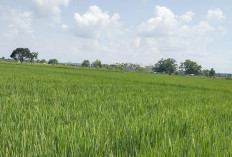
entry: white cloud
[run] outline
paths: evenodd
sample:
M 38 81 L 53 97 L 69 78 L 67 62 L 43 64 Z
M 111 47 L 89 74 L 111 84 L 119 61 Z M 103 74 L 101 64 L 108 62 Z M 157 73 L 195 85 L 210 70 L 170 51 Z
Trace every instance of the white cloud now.
M 138 37 L 137 37 L 134 42 L 135 42 L 135 45 L 136 47 L 140 47 L 141 39 Z
M 207 18 L 210 20 L 214 20 L 219 21 L 224 20 L 227 18 L 223 15 L 223 11 L 219 8 L 215 8 L 217 9 L 209 10 L 208 9 Z
M 174 14 L 171 10 L 165 7 L 156 6 L 155 11 L 155 17 L 149 19 L 138 26 L 138 35 L 140 38 L 140 42 L 141 51 L 145 49 L 149 50 L 161 57 L 168 57 L 179 58 L 190 57 L 199 59 L 203 56 L 207 55 L 207 46 L 211 40 L 213 33 L 216 29 L 211 25 L 205 21 L 201 21 L 201 22 L 195 25 L 188 25 L 188 23 L 192 21 L 192 17 L 194 16 L 194 12 L 188 12 L 183 15 L 179 16 Z
M 121 29 L 121 24 L 119 21 L 120 17 L 119 14 L 116 13 L 111 16 L 106 12 L 102 12 L 102 10 L 97 6 L 91 6 L 87 12 L 85 14 L 81 15 L 78 13 L 74 13 L 74 19 L 76 23 L 74 30 L 76 36 L 86 38 L 96 38 L 108 37 L 112 38 L 118 35 L 123 33 Z
M 203 33 L 207 32 L 211 32 L 215 30 L 214 27 L 207 23 L 208 22 L 203 21 L 201 22 L 197 25 L 192 28 L 197 32 Z
M 83 59 L 89 58 L 90 60 L 99 59 L 106 63 L 121 62 L 129 62 L 150 64 L 154 64 L 158 59 L 163 58 L 171 57 L 175 58 L 179 61 L 189 58 L 198 61 L 204 58 L 208 55 L 207 45 L 211 42 L 213 34 L 220 29 L 211 25 L 205 21 L 201 21 L 196 24 L 192 24 L 194 13 L 190 11 L 180 16 L 176 15 L 169 9 L 165 7 L 156 6 L 155 16 L 141 23 L 137 28 L 138 34 L 133 39 L 131 35 L 134 31 L 132 27 L 129 31 L 126 31 L 121 28 L 120 16 L 118 14 L 110 15 L 106 12 L 102 11 L 98 6 L 91 6 L 86 13 L 82 14 L 76 13 L 74 15 L 75 26 L 61 25 L 62 28 L 71 35 L 77 37 L 73 43 L 78 43 L 73 54 Z
M 181 16 L 178 17 L 182 20 L 183 23 L 187 23 L 191 22 L 194 15 L 194 13 L 190 11 L 187 11 L 189 12 L 185 12 L 187 13 Z
M 177 31 L 182 31 L 186 30 L 187 31 L 194 30 L 197 32 L 209 32 L 214 30 L 213 26 L 209 25 L 207 22 L 203 21 L 198 24 L 198 25 L 191 27 L 185 24 L 186 23 L 191 22 L 194 13 L 189 11 L 185 14 L 181 16 L 179 16 L 175 15 L 172 11 L 165 7 L 156 6 L 155 10 L 156 12 L 155 17 L 150 19 L 138 26 L 138 31 L 140 36 L 149 37 L 167 36 L 176 35 L 180 33 Z
M 34 31 L 33 30 L 31 25 L 32 23 L 32 13 L 30 12 L 25 11 L 23 12 L 17 10 L 9 9 L 4 9 L 3 14 L 2 13 L 1 18 L 3 22 L 9 31 L 5 33 L 6 38 L 7 37 L 12 37 L 20 33 L 23 33 L 28 35 L 32 35 Z
M 77 56 L 82 59 L 87 59 L 92 60 L 99 59 L 106 63 L 111 63 L 115 62 L 124 61 L 131 58 L 133 54 L 133 47 L 129 46 L 131 42 L 123 38 L 127 38 L 125 35 L 126 31 L 122 30 L 120 19 L 120 15 L 116 13 L 111 15 L 107 12 L 102 10 L 97 6 L 90 6 L 86 12 L 82 14 L 78 13 L 74 13 L 74 16 L 73 16 L 75 24 L 69 26 L 62 23 L 61 28 L 65 33 L 65 37 L 69 43 L 65 43 L 74 49 L 69 51 L 73 51 L 72 55 Z
M 139 27 L 138 25 L 138 29 L 140 36 L 150 37 L 155 36 L 160 36 L 173 34 L 176 30 L 178 26 L 178 22 L 173 12 L 165 7 L 156 6 L 155 11 L 156 9 L 155 16 L 155 17 L 150 19 L 145 22 L 143 22 Z
M 36 16 L 41 18 L 48 17 L 52 19 L 54 23 L 59 23 L 61 22 L 61 18 L 60 16 L 61 12 L 61 8 L 59 7 L 63 6 L 68 7 L 70 0 L 32 0 L 34 5 L 34 9 L 33 10 Z
M 69 26 L 65 24 L 62 24 L 61 27 L 61 29 L 65 31 L 69 29 Z

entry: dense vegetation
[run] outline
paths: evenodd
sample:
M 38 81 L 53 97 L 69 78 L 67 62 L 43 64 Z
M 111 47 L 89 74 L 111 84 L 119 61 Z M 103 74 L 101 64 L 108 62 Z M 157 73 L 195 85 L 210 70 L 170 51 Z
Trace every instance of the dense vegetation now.
M 180 64 L 179 69 L 178 66 L 177 62 L 175 59 L 171 58 L 163 59 L 163 58 L 157 62 L 154 66 L 150 66 L 142 67 L 138 64 L 128 63 L 123 63 L 109 64 L 111 65 L 106 64 L 102 64 L 100 60 L 96 59 L 91 65 L 89 60 L 85 60 L 82 62 L 81 67 L 85 67 L 104 68 L 108 68 L 122 70 L 131 70 L 143 72 L 148 72 L 149 70 L 150 69 L 155 72 L 169 74 L 169 75 L 173 74 L 180 75 L 186 74 L 184 75 L 201 75 L 209 77 L 215 77 L 216 73 L 214 69 L 212 67 L 211 70 L 206 69 L 202 70 L 202 66 L 197 64 L 197 62 L 192 61 L 188 59 L 181 63 Z M 39 60 L 38 57 L 39 53 L 37 52 L 32 52 L 27 48 L 17 48 L 11 53 L 10 57 L 14 60 L 18 62 L 25 62 L 38 63 L 47 64 L 45 63 L 52 64 L 57 64 L 59 63 L 57 59 L 51 59 L 47 62 L 45 59 Z M 5 57 L 2 57 L 0 60 L 5 60 Z
M 75 68 L 64 66 L 59 66 L 0 62 L 0 156 L 106 156 L 182 156 L 232 156 L 232 81 L 226 80 L 181 76 L 173 76 L 148 73 L 142 73 L 97 69 Z

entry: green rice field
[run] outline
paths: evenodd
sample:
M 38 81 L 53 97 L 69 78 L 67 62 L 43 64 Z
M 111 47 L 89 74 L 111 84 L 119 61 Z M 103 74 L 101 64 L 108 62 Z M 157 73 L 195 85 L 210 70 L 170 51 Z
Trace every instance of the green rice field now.
M 145 73 L 83 68 L 77 68 L 65 66 L 57 66 L 0 62 L 0 156 L 7 156 L 11 157 L 26 156 L 142 156 L 232 156 L 232 81 L 229 80 L 182 76 L 174 76 Z

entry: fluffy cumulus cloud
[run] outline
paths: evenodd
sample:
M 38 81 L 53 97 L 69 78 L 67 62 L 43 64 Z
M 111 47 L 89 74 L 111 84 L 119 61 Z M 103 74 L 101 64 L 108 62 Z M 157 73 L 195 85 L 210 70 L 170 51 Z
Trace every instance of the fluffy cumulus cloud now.
M 183 15 L 178 17 L 183 21 L 183 23 L 187 23 L 191 22 L 194 15 L 194 13 L 190 11 L 187 12 Z
M 20 34 L 32 35 L 33 34 L 33 30 L 31 25 L 32 23 L 32 13 L 27 11 L 22 12 L 18 10 L 10 9 L 4 9 L 2 12 L 1 17 L 0 17 L 2 22 L 8 31 L 3 34 L 7 37 L 12 37 L 17 35 Z
M 124 30 L 121 25 L 120 19 L 120 15 L 117 13 L 110 15 L 107 11 L 103 11 L 100 7 L 96 6 L 90 6 L 88 10 L 83 14 L 78 13 L 74 13 L 73 19 L 74 21 L 74 25 L 70 25 L 62 24 L 60 29 L 63 30 L 67 36 L 70 36 L 77 44 L 75 44 L 75 48 L 70 51 L 76 51 L 72 54 L 79 57 L 77 58 L 85 59 L 87 58 L 91 60 L 99 59 L 106 63 L 111 63 L 116 62 L 125 61 L 131 58 L 133 51 L 133 47 L 129 44 L 131 44 L 128 40 L 124 39 L 126 35 Z
M 193 24 L 191 23 L 194 13 L 189 11 L 183 15 L 179 16 L 174 14 L 171 10 L 165 7 L 156 6 L 155 11 L 155 17 L 149 19 L 138 26 L 138 36 L 140 39 L 140 45 L 141 49 L 148 49 L 154 53 L 158 53 L 162 57 L 173 57 L 178 59 L 187 58 L 185 57 L 197 59 L 207 55 L 207 46 L 212 39 L 212 37 L 216 30 L 215 26 L 211 25 L 205 21 L 201 21 L 197 24 Z
M 73 30 L 72 31 L 77 37 L 88 38 L 92 38 L 94 39 L 102 37 L 108 37 L 112 38 L 118 35 L 123 33 L 121 29 L 121 24 L 119 20 L 120 18 L 119 14 L 116 13 L 111 16 L 106 12 L 104 12 L 97 6 L 91 6 L 87 12 L 85 14 L 81 15 L 78 13 L 74 13 L 75 26 L 73 26 Z
M 173 12 L 167 8 L 165 7 L 156 6 L 155 17 L 148 20 L 147 21 L 142 23 L 138 28 L 138 29 L 140 36 L 149 37 L 157 36 L 169 35 L 173 34 L 176 30 L 178 26 L 178 22 Z
M 59 7 L 63 6 L 68 7 L 70 0 L 32 0 L 34 7 L 33 9 L 34 13 L 37 17 L 41 17 L 41 18 L 45 17 L 49 17 L 56 23 L 60 23 L 61 21 L 60 12 L 61 14 L 61 8 Z
M 223 15 L 223 11 L 221 9 L 217 8 L 215 9 L 208 10 L 207 17 L 209 20 L 213 20 L 220 21 L 224 20 L 227 18 Z
M 125 61 L 127 57 L 125 57 L 130 47 L 128 41 L 123 39 L 125 36 L 125 32 L 121 25 L 120 19 L 120 15 L 117 13 L 110 15 L 107 11 L 103 11 L 100 7 L 96 6 L 90 6 L 86 12 L 82 14 L 78 13 L 77 12 L 73 14 L 73 25 L 61 24 L 60 29 L 63 33 L 64 37 L 61 38 L 69 42 L 66 42 L 65 45 L 70 45 L 70 52 L 72 52 L 72 55 L 79 59 L 79 63 L 80 62 L 85 59 L 89 59 L 92 61 L 96 59 L 100 59 L 105 63 L 119 62 L 121 59 Z M 123 58 L 119 56 L 125 56 Z
M 193 12 L 189 11 L 181 15 L 177 15 L 172 11 L 165 7 L 155 6 L 155 16 L 143 22 L 137 27 L 137 36 L 135 35 L 135 31 L 132 29 L 127 31 L 121 27 L 120 17 L 118 13 L 109 16 L 108 12 L 103 11 L 97 6 L 91 6 L 84 14 L 74 13 L 74 21 L 75 23 L 72 27 L 65 24 L 61 25 L 62 30 L 77 38 L 79 45 L 77 49 L 79 56 L 90 56 L 86 58 L 97 58 L 109 63 L 120 61 L 123 62 L 132 62 L 150 64 L 155 63 L 158 59 L 170 57 L 175 58 L 179 61 L 189 58 L 195 60 L 199 60 L 208 56 L 208 51 L 207 47 L 213 38 L 217 31 L 222 33 L 223 27 L 212 25 L 206 21 L 207 19 L 197 22 L 193 21 L 195 15 Z M 134 37 L 134 41 L 131 37 L 132 33 Z
M 149 37 L 168 36 L 174 36 L 179 34 L 184 31 L 189 34 L 191 32 L 197 33 L 208 32 L 213 31 L 213 26 L 204 21 L 201 22 L 197 25 L 191 27 L 185 23 L 190 23 L 194 14 L 192 12 L 188 12 L 182 16 L 178 16 L 174 14 L 171 10 L 165 7 L 156 6 L 155 11 L 155 17 L 148 20 L 144 22 L 140 25 L 138 27 L 138 31 L 140 36 Z

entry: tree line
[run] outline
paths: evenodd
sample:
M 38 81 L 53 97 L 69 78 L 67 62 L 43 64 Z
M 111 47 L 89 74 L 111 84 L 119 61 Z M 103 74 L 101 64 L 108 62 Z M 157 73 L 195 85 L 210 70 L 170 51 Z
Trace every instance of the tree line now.
M 163 59 L 163 58 L 158 61 L 158 62 L 151 66 L 142 67 L 138 64 L 128 63 L 105 64 L 102 64 L 100 60 L 96 60 L 93 62 L 91 64 L 89 60 L 85 60 L 81 63 L 81 67 L 85 67 L 104 68 L 110 69 L 125 70 L 130 70 L 144 72 L 150 71 L 150 72 L 167 74 L 172 75 L 172 74 L 181 75 L 201 75 L 209 77 L 215 77 L 216 73 L 214 69 L 212 67 L 210 70 L 206 69 L 202 70 L 202 66 L 197 64 L 198 63 L 189 59 L 188 59 L 183 62 L 182 61 L 178 67 L 178 65 L 176 60 L 172 58 Z M 48 64 L 59 64 L 58 60 L 56 59 L 51 59 L 48 61 L 44 60 L 46 59 L 39 60 L 38 57 L 39 53 L 37 52 L 32 52 L 27 48 L 18 48 L 14 50 L 13 51 L 10 56 L 13 60 L 20 62 L 26 62 Z M 1 60 L 5 60 L 4 56 Z
M 180 63 L 180 65 L 179 67 L 175 59 L 169 58 L 167 59 L 162 59 L 160 60 L 154 65 L 153 70 L 154 72 L 170 74 L 177 74 L 194 75 L 203 75 L 209 77 L 214 77 L 216 74 L 215 70 L 212 67 L 209 71 L 208 69 L 202 70 L 202 66 L 197 64 L 197 62 L 192 61 L 189 59 L 185 60 L 185 61 Z
M 147 68 L 144 68 L 139 65 L 139 64 L 128 63 L 124 63 L 108 64 L 102 64 L 100 60 L 97 60 L 93 62 L 92 61 L 91 65 L 89 60 L 84 60 L 81 65 L 81 67 L 88 67 L 103 68 L 112 69 L 123 70 L 127 70 L 142 71 L 146 71 Z
M 109 68 L 121 70 L 125 70 L 144 71 L 148 71 L 149 67 L 150 68 L 152 72 L 159 73 L 167 74 L 172 75 L 170 74 L 183 75 L 203 75 L 209 77 L 214 77 L 216 74 L 215 70 L 212 67 L 209 71 L 208 69 L 202 70 L 202 66 L 197 64 L 197 62 L 192 61 L 189 59 L 188 59 L 183 62 L 182 61 L 178 67 L 177 60 L 170 58 L 166 59 L 162 59 L 152 66 L 141 67 L 140 65 L 131 63 L 123 63 L 109 64 L 111 65 L 105 64 L 101 64 L 101 61 L 99 60 L 94 61 L 91 65 L 89 60 L 84 60 L 81 65 L 83 67 L 91 67 L 102 68 L 102 67 L 106 68 L 110 69 Z
M 33 63 L 33 62 L 45 64 L 47 63 L 48 64 L 57 64 L 59 63 L 57 59 L 51 59 L 48 61 L 47 61 L 44 59 L 39 60 L 38 57 L 39 53 L 37 52 L 29 52 L 31 51 L 27 48 L 18 48 L 14 50 L 13 51 L 10 56 L 13 60 L 23 63 L 24 62 L 29 62 Z M 2 60 L 5 60 L 4 56 L 3 58 L 2 56 Z

